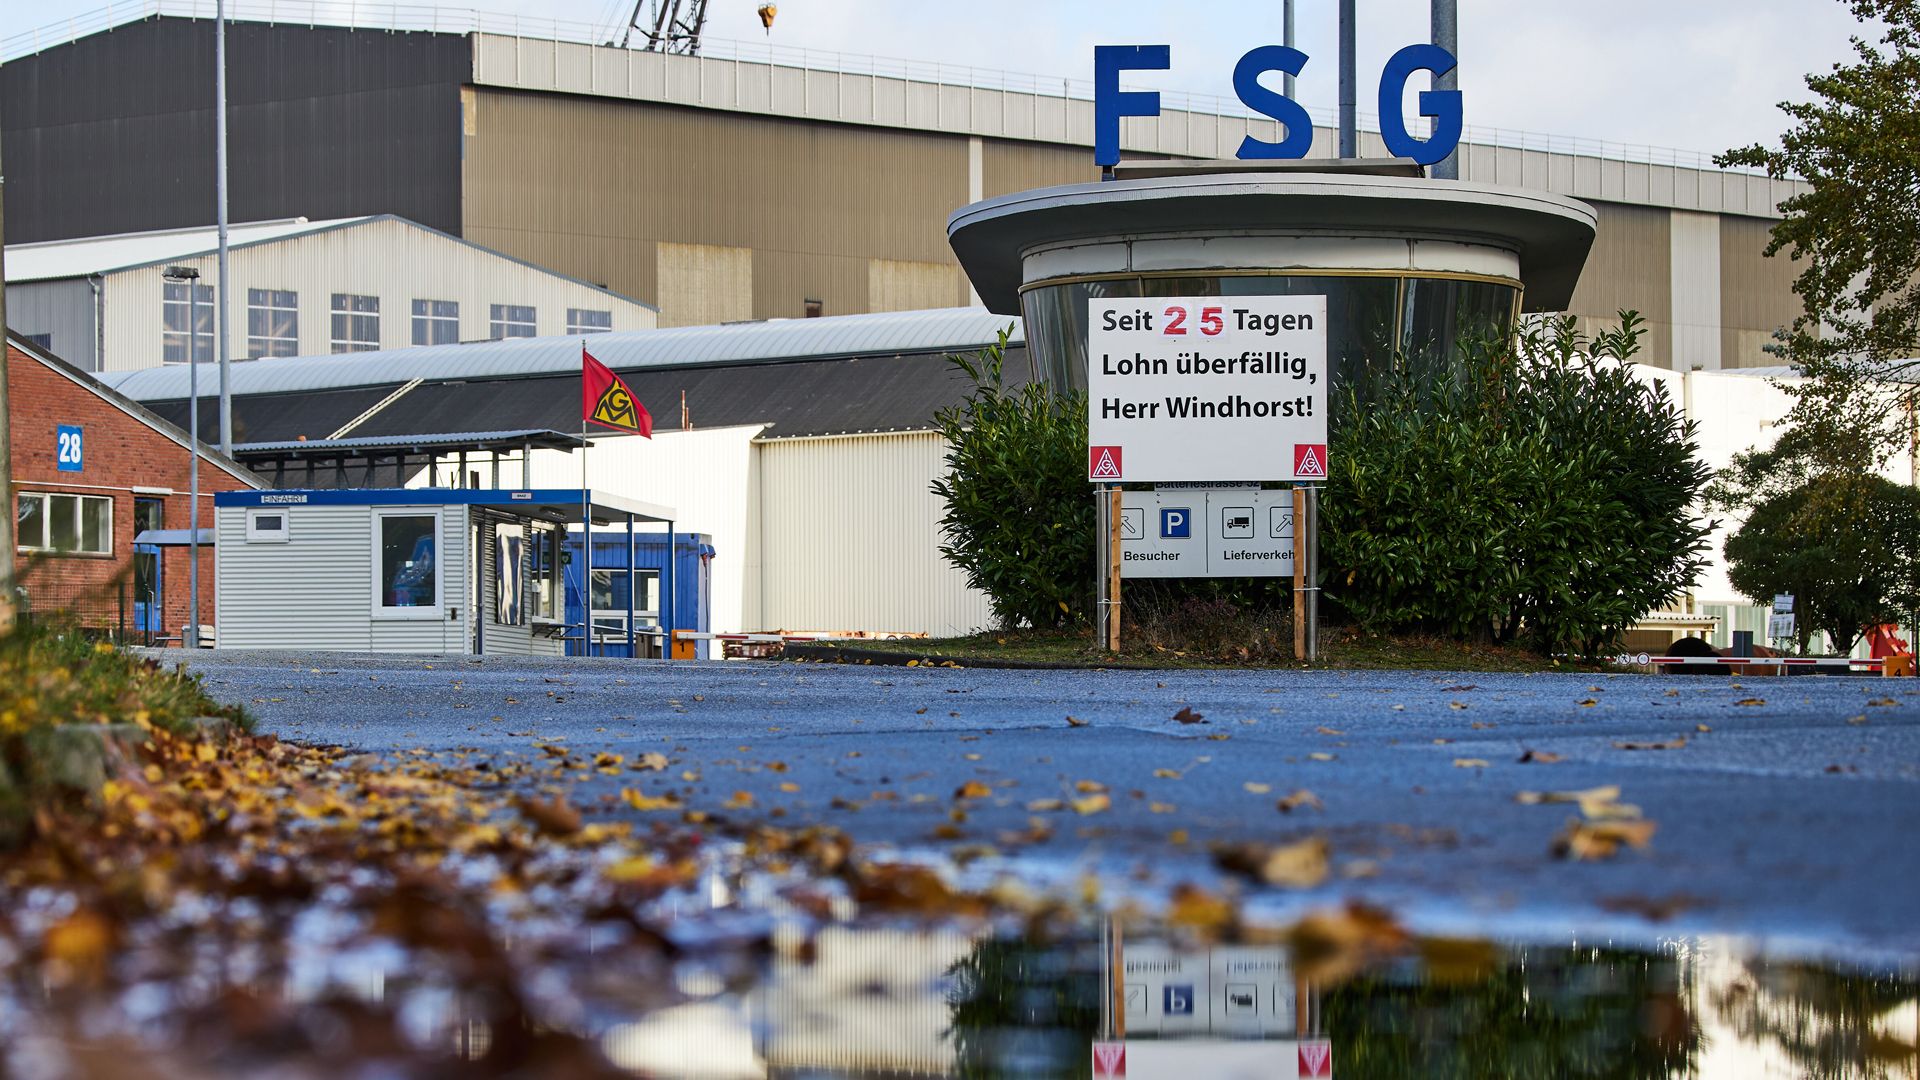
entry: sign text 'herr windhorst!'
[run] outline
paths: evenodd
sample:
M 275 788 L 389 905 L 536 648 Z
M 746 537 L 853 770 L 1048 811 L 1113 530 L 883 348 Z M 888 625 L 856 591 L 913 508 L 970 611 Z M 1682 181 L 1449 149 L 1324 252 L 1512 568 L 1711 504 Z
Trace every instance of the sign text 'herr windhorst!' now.
M 1326 300 L 1324 295 L 1173 298 L 1155 300 L 1089 299 L 1090 479 L 1136 481 L 1286 480 L 1324 476 L 1326 432 Z

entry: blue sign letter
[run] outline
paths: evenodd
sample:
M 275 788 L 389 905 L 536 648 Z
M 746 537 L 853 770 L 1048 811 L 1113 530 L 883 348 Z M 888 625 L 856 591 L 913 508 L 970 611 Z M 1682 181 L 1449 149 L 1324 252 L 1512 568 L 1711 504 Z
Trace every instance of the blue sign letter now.
M 1190 538 L 1190 508 L 1161 508 L 1160 537 L 1166 539 L 1183 539 Z
M 1170 68 L 1170 47 L 1166 45 L 1147 46 L 1095 46 L 1095 163 L 1103 168 L 1115 165 L 1120 161 L 1119 138 L 1119 121 L 1122 116 L 1159 116 L 1160 98 L 1157 92 L 1120 92 L 1119 73 L 1123 70 L 1164 70 Z
M 1379 91 L 1379 111 L 1382 136 L 1389 153 L 1397 157 L 1407 157 L 1424 166 L 1441 162 L 1456 148 L 1463 131 L 1462 97 L 1459 91 L 1421 91 L 1417 97 L 1420 115 L 1437 118 L 1431 138 L 1417 141 L 1408 134 L 1402 109 L 1402 97 L 1406 82 L 1417 69 L 1428 69 L 1437 77 L 1451 71 L 1456 65 L 1455 57 L 1436 45 L 1416 44 L 1401 49 L 1390 58 L 1383 70 Z
M 1176 985 L 1168 984 L 1163 987 L 1163 1014 L 1171 1016 L 1193 1016 L 1195 1003 L 1192 984 Z
M 1313 126 L 1310 117 L 1298 103 L 1261 85 L 1257 78 L 1266 71 L 1279 71 L 1298 77 L 1308 58 L 1303 52 L 1283 46 L 1269 45 L 1252 49 L 1237 62 L 1233 75 L 1233 85 L 1240 100 L 1251 109 L 1280 122 L 1286 129 L 1286 137 L 1276 144 L 1245 137 L 1236 155 L 1241 159 L 1304 158 L 1312 146 Z
M 83 431 L 81 425 L 57 425 L 57 471 L 84 471 L 83 447 Z

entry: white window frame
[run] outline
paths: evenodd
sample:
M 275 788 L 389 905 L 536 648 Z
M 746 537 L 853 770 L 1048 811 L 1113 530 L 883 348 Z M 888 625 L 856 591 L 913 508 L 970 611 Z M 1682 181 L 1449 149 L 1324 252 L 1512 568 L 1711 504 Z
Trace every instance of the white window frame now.
M 298 291 L 248 288 L 247 293 L 247 358 L 291 357 L 299 354 Z M 277 297 L 290 299 L 291 306 L 280 306 L 273 303 Z M 257 323 L 264 326 L 267 333 L 257 334 L 253 331 Z M 283 327 L 278 322 L 279 316 L 286 316 L 287 320 Z M 263 302 L 255 303 L 256 294 L 263 298 Z M 273 333 L 280 329 L 287 330 L 285 334 Z
M 246 514 L 245 538 L 248 543 L 284 543 L 290 541 L 290 516 L 288 507 L 271 507 L 267 508 L 249 509 Z M 261 530 L 256 523 L 261 517 L 279 517 L 282 527 L 278 530 Z
M 530 338 L 538 336 L 538 309 L 536 305 L 489 304 L 489 336 L 491 340 L 501 340 L 520 337 Z M 517 320 L 511 317 L 516 309 L 532 313 L 531 319 L 527 321 Z M 525 328 L 525 333 L 513 332 L 519 328 Z
M 442 508 L 435 506 L 381 506 L 370 509 L 370 559 L 371 573 L 370 594 L 373 619 L 393 621 L 438 621 L 444 618 L 447 606 L 446 583 L 446 562 L 447 532 Z M 429 517 L 434 519 L 434 568 L 436 604 L 427 606 L 394 607 L 385 604 L 382 576 L 382 532 L 384 519 L 391 517 Z
M 33 545 L 17 542 L 17 550 L 44 554 L 110 557 L 114 551 L 114 532 L 115 500 L 111 497 L 57 491 L 47 492 L 19 491 L 16 495 L 14 505 L 8 509 L 17 516 L 19 503 L 27 499 L 37 499 L 41 505 L 41 519 L 44 531 L 41 544 Z M 58 549 L 51 546 L 52 523 L 50 506 L 52 497 L 76 498 L 75 513 L 82 513 L 82 518 L 74 522 L 76 535 L 84 539 L 84 517 L 82 506 L 87 502 L 107 503 L 104 536 L 104 547 L 99 549 Z
M 332 354 L 379 351 L 384 340 L 384 325 L 381 320 L 381 297 L 375 294 L 330 294 L 329 317 L 329 337 Z M 372 339 L 353 338 L 355 320 L 372 319 L 373 335 Z M 372 300 L 374 310 L 368 311 L 354 307 L 355 301 Z M 345 331 L 344 336 L 336 330 L 343 326 Z
M 585 335 L 612 332 L 612 310 L 567 308 L 567 335 Z M 606 325 L 588 324 L 581 316 L 602 316 L 606 318 Z

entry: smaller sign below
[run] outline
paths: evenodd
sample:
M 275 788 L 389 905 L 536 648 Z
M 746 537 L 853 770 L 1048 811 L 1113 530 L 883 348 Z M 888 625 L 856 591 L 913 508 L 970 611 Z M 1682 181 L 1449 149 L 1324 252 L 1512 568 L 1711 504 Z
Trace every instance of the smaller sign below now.
M 59 424 L 57 428 L 57 467 L 59 471 L 68 471 L 79 472 L 84 471 L 84 459 L 83 428 L 78 425 Z
M 1156 491 L 1181 490 L 1259 490 L 1262 484 L 1257 481 L 1198 481 L 1196 482 L 1163 482 L 1153 485 Z
M 1121 571 L 1123 578 L 1243 577 L 1291 577 L 1293 573 L 1293 509 L 1291 488 L 1267 491 L 1233 488 L 1204 490 L 1122 491 L 1121 530 Z
M 1772 639 L 1796 637 L 1795 616 L 1791 613 L 1784 614 L 1773 614 L 1769 616 L 1768 635 Z
M 1773 613 L 1792 613 L 1794 609 L 1794 602 L 1795 598 L 1793 594 L 1776 594 L 1773 599 Z

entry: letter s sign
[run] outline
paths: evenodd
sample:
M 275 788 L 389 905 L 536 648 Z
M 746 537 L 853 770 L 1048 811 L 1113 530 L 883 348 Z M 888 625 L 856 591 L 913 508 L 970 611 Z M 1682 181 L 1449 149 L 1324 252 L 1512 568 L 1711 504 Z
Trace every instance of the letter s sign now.
M 1437 118 L 1431 138 L 1422 141 L 1412 138 L 1408 131 L 1402 109 L 1402 98 L 1406 83 L 1415 70 L 1428 69 L 1437 77 L 1453 70 L 1457 62 L 1446 50 L 1434 45 L 1417 44 L 1405 47 L 1391 57 L 1383 70 L 1379 91 L 1379 110 L 1382 138 L 1389 153 L 1397 157 L 1408 157 L 1425 167 L 1442 161 L 1455 149 L 1463 132 L 1462 96 L 1459 91 L 1421 91 L 1418 96 L 1419 115 Z

